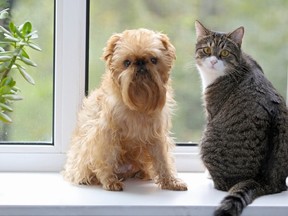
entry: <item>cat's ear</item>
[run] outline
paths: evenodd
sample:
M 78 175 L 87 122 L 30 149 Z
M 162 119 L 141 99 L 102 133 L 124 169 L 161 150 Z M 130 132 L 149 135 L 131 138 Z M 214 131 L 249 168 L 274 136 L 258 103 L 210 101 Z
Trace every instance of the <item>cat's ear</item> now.
M 228 37 L 232 39 L 235 42 L 241 47 L 242 41 L 244 34 L 244 26 L 243 28 L 242 26 L 238 28 L 232 32 L 228 34 Z
M 197 39 L 208 35 L 210 34 L 210 31 L 203 26 L 205 25 L 201 24 L 197 19 L 195 22 L 195 27 Z

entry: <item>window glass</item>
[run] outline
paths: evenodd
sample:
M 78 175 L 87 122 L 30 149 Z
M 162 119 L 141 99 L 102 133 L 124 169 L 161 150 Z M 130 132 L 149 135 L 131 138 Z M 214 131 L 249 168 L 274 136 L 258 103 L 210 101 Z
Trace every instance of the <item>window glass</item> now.
M 37 67 L 26 67 L 26 71 L 32 76 L 35 82 L 34 86 L 25 81 L 18 71 L 14 71 L 10 74 L 16 82 L 16 86 L 21 90 L 20 94 L 24 99 L 20 101 L 16 101 L 12 105 L 14 111 L 8 114 L 14 122 L 7 124 L 0 121 L 0 143 L 24 143 L 28 142 L 45 143 L 52 143 L 53 123 L 53 52 L 54 18 L 54 0 L 0 0 L 0 11 L 8 7 L 11 14 L 11 19 L 1 23 L 2 26 L 8 28 L 6 23 L 13 21 L 17 27 L 29 20 L 32 24 L 33 29 L 38 31 L 39 38 L 33 41 L 43 50 L 41 52 L 31 49 L 26 50 L 30 57 L 37 65 Z
M 201 88 L 201 81 L 195 66 L 194 56 L 195 36 L 194 23 L 197 18 L 209 28 L 220 31 L 231 31 L 240 26 L 245 26 L 245 33 L 243 45 L 244 51 L 254 57 L 263 68 L 266 75 L 285 98 L 286 93 L 287 79 L 288 33 L 287 29 L 288 17 L 287 9 L 288 7 L 288 1 L 284 0 L 278 0 L 274 1 L 264 0 L 247 1 L 213 0 L 139 0 L 90 0 L 90 16 L 89 89 L 91 90 L 98 87 L 105 67 L 100 58 L 107 39 L 115 32 L 121 32 L 126 29 L 138 28 L 142 27 L 160 31 L 167 34 L 176 48 L 177 58 L 172 74 L 173 85 L 175 92 L 175 98 L 178 104 L 173 121 L 173 132 L 178 142 L 199 142 L 205 121 L 202 103 Z

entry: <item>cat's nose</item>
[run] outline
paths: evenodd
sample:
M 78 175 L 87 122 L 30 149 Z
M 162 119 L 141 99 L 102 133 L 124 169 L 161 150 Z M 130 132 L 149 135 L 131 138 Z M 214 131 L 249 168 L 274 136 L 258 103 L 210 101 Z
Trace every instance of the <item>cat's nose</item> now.
M 210 62 L 213 66 L 214 65 L 219 61 L 216 59 L 211 59 Z

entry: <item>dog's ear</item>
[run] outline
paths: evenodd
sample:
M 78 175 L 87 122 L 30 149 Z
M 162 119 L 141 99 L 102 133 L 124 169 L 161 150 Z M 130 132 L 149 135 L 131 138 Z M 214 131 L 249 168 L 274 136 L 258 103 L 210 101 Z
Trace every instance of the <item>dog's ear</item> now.
M 168 56 L 173 59 L 175 60 L 176 58 L 176 53 L 175 48 L 171 43 L 167 35 L 161 33 L 159 34 L 160 36 L 160 40 L 161 40 L 163 45 L 168 52 Z
M 121 38 L 121 34 L 113 34 L 109 39 L 106 44 L 106 46 L 103 50 L 102 60 L 103 59 L 105 61 L 110 61 L 111 58 L 114 51 L 115 47 L 117 43 L 120 39 Z

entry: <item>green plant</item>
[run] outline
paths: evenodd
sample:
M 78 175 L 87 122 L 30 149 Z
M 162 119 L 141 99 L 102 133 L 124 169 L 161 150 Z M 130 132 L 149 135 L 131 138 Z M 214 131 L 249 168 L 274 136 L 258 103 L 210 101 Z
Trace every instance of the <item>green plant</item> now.
M 12 76 L 12 71 L 18 71 L 28 83 L 34 85 L 35 83 L 32 77 L 28 74 L 24 65 L 35 67 L 37 66 L 36 63 L 31 60 L 27 52 L 27 48 L 31 48 L 38 51 L 41 51 L 40 47 L 36 44 L 31 41 L 38 38 L 37 31 L 32 31 L 32 23 L 28 21 L 17 27 L 13 22 L 9 22 L 9 28 L 5 28 L 2 26 L 0 26 L 0 33 L 3 39 L 0 43 L 0 120 L 5 123 L 11 123 L 12 120 L 7 113 L 12 112 L 11 104 L 15 101 L 24 99 L 19 95 L 20 89 L 16 87 L 16 82 Z M 0 19 L 5 19 L 9 16 L 8 9 L 0 11 Z

